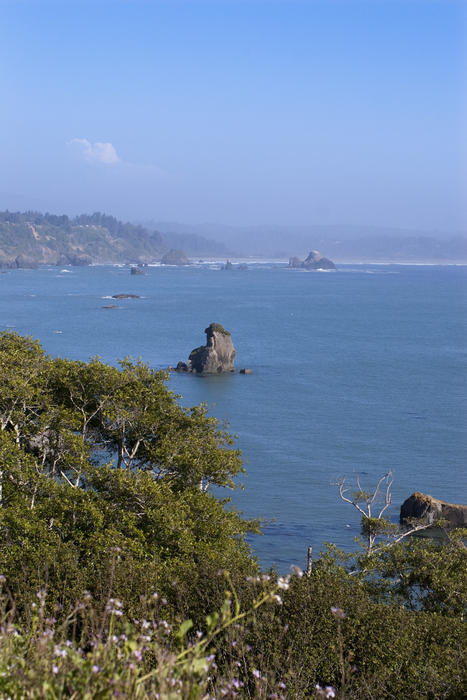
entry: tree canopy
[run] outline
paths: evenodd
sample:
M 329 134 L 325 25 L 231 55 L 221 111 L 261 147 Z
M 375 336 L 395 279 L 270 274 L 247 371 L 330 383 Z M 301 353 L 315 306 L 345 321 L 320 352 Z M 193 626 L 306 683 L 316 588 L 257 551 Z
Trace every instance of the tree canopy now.
M 37 341 L 9 332 L 0 333 L 0 526 L 1 530 L 0 559 L 4 573 L 13 571 L 19 559 L 35 576 L 28 575 L 26 588 L 18 583 L 18 593 L 32 595 L 37 586 L 48 585 L 61 606 L 81 590 L 105 586 L 105 571 L 116 545 L 122 550 L 115 575 L 126 589 L 134 579 L 135 598 L 149 586 L 155 586 L 168 577 L 168 571 L 192 570 L 190 585 L 195 585 L 202 572 L 234 565 L 244 572 L 256 570 L 243 535 L 258 524 L 245 520 L 224 501 L 212 495 L 209 486 L 233 487 L 242 467 L 239 451 L 233 448 L 233 440 L 201 406 L 182 408 L 167 387 L 167 374 L 126 358 L 117 368 L 95 358 L 86 363 L 47 356 Z M 95 574 L 100 567 L 102 578 Z

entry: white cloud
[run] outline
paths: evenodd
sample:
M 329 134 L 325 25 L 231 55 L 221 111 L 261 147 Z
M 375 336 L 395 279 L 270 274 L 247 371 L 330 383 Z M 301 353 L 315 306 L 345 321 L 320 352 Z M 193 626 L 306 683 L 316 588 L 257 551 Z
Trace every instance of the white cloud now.
M 109 142 L 97 142 L 91 143 L 88 139 L 82 138 L 73 138 L 67 144 L 78 156 L 91 163 L 98 163 L 108 165 L 113 165 L 119 163 L 120 159 L 113 144 Z

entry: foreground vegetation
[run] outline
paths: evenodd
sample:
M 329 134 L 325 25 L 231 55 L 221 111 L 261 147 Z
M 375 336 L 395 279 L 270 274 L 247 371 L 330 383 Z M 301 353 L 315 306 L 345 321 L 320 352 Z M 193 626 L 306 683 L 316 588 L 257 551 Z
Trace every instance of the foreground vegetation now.
M 247 520 L 209 490 L 211 485 L 231 488 L 243 465 L 229 435 L 200 407 L 182 409 L 166 386 L 167 375 L 126 359 L 118 369 L 94 359 L 87 363 L 47 357 L 38 343 L 10 332 L 0 334 L 0 586 L 0 697 L 296 698 L 319 697 L 372 698 L 462 698 L 465 686 L 465 652 L 466 550 L 459 532 L 442 546 L 430 540 L 404 540 L 385 546 L 386 522 L 363 522 L 363 532 L 373 538 L 371 547 L 350 558 L 329 547 L 306 576 L 297 568 L 288 578 L 260 571 L 243 537 L 259 523 Z M 376 532 L 381 542 L 373 547 Z

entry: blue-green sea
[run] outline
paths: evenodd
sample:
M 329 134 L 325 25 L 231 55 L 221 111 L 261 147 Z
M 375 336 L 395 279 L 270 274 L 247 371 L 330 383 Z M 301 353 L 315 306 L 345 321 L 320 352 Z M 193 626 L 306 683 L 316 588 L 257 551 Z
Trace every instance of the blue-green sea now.
M 392 518 L 397 521 L 400 503 L 416 489 L 452 502 L 467 502 L 467 266 L 341 265 L 336 272 L 309 272 L 287 269 L 284 264 L 255 263 L 246 270 L 221 271 L 218 265 L 145 268 L 145 276 L 131 276 L 128 267 L 103 266 L 14 270 L 0 275 L 0 327 L 38 338 L 48 353 L 84 360 L 97 354 L 111 364 L 126 356 L 141 357 L 153 367 L 163 368 L 188 358 L 189 351 L 205 342 L 204 327 L 217 321 L 230 330 L 237 350 L 237 368 L 250 367 L 254 373 L 206 377 L 172 374 L 169 384 L 187 406 L 206 401 L 212 415 L 228 421 L 243 453 L 247 472 L 242 479 L 246 489 L 231 493 L 233 504 L 247 515 L 265 517 L 264 534 L 249 539 L 262 565 L 276 564 L 281 571 L 293 564 L 304 566 L 309 543 L 317 553 L 328 540 L 349 550 L 359 532 L 359 519 L 351 507 L 339 501 L 335 482 L 338 477 L 361 475 L 362 485 L 372 486 L 382 473 L 394 471 Z M 142 298 L 115 301 L 107 298 L 119 293 L 137 294 Z M 119 309 L 101 308 L 115 302 Z

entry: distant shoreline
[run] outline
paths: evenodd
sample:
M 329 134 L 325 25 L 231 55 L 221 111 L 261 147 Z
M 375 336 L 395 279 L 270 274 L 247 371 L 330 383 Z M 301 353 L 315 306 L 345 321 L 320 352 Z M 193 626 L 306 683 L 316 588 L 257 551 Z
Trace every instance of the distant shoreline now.
M 413 266 L 467 266 L 467 261 L 404 261 L 398 261 L 390 260 L 386 261 L 376 260 L 343 260 L 334 259 L 335 265 L 390 265 Z M 232 263 L 237 264 L 244 263 L 249 264 L 279 264 L 288 265 L 288 259 L 281 258 L 240 256 L 236 257 L 232 256 L 228 258 Z M 216 264 L 221 265 L 226 263 L 224 259 L 206 257 L 199 260 L 193 260 L 189 265 Z M 148 267 L 177 267 L 175 266 L 168 266 L 157 263 L 148 263 Z M 97 263 L 101 265 L 107 263 Z
M 426 261 L 364 260 L 346 261 L 334 260 L 336 266 L 371 266 L 434 267 L 467 267 L 467 261 Z M 59 266 L 48 263 L 38 263 L 33 267 L 5 267 L 0 269 L 2 273 L 24 270 L 33 271 L 38 269 L 51 268 L 58 271 L 62 268 L 78 269 L 84 267 L 99 267 L 110 266 L 120 268 L 129 268 L 134 267 L 136 263 L 108 261 L 110 262 L 93 262 L 88 265 L 67 265 Z M 144 266 L 148 268 L 188 268 L 208 266 L 219 266 L 220 271 L 225 264 L 224 259 L 206 257 L 198 259 L 191 259 L 188 265 L 172 265 L 162 264 L 157 261 L 145 262 Z M 288 268 L 288 259 L 240 256 L 236 257 L 230 256 L 229 260 L 235 265 L 244 264 L 253 266 L 262 265 L 280 265 Z M 312 270 L 311 272 L 335 272 L 335 270 Z M 303 272 L 309 272 L 305 270 L 297 270 Z

